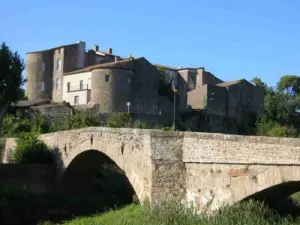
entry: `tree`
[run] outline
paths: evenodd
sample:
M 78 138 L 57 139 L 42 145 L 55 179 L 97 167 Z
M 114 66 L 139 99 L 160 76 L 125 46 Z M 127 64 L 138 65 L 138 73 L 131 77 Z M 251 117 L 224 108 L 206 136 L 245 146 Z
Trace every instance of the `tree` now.
M 267 84 L 263 82 L 260 78 L 256 77 L 255 77 L 250 81 L 257 86 L 261 86 L 262 87 L 267 88 Z
M 18 53 L 19 52 L 12 52 L 7 45 L 3 42 L 0 48 L 0 137 L 2 137 L 2 124 L 4 116 L 7 110 L 11 103 L 16 101 L 20 99 L 22 95 L 21 92 L 21 87 L 25 81 L 22 77 L 22 72 L 24 69 L 24 64 Z
M 282 76 L 280 80 L 277 84 L 277 87 L 278 91 L 282 92 L 288 95 L 293 97 L 300 94 L 300 77 L 295 75 L 284 75 L 286 76 Z

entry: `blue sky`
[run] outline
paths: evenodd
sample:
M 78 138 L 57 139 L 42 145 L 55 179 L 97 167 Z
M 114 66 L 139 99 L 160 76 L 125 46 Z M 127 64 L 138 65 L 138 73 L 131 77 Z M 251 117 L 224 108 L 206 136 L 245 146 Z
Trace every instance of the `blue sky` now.
M 87 0 L 83 1 L 59 0 L 44 1 L 32 0 L 18 1 L 5 1 L 1 2 L 0 27 L 0 41 L 4 41 L 14 50 L 18 50 L 23 58 L 28 51 L 40 50 L 64 44 L 70 44 L 82 40 L 87 43 L 87 47 L 91 48 L 93 44 L 98 44 L 101 50 L 112 46 L 115 53 L 125 57 L 130 54 L 135 57 L 144 56 L 151 62 L 173 66 L 192 67 L 199 67 L 203 66 L 209 71 L 226 81 L 244 78 L 249 80 L 255 76 L 260 77 L 270 85 L 275 85 L 281 76 L 287 74 L 300 75 L 300 0 L 253 0 L 249 1 L 235 0 L 188 0 L 184 1 L 172 0 L 154 0 L 150 1 L 130 0 L 123 1 L 119 0 Z

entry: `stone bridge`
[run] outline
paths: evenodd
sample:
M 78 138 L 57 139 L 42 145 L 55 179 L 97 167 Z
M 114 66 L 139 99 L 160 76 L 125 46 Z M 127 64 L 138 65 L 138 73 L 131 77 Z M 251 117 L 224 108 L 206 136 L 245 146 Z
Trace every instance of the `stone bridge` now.
M 214 210 L 225 204 L 232 204 L 252 196 L 259 196 L 272 199 L 287 195 L 300 190 L 300 139 L 250 136 L 242 136 L 207 133 L 183 132 L 165 132 L 156 130 L 120 129 L 97 127 L 91 127 L 82 129 L 59 132 L 41 135 L 40 138 L 60 153 L 61 164 L 57 169 L 61 178 L 65 170 L 75 157 L 88 150 L 96 150 L 102 152 L 113 160 L 126 174 L 141 202 L 147 199 L 151 202 L 160 202 L 170 199 L 183 202 L 191 202 L 201 211 L 209 211 Z M 7 158 L 9 150 L 14 148 L 16 140 L 8 138 L 6 142 L 6 148 L 4 162 Z

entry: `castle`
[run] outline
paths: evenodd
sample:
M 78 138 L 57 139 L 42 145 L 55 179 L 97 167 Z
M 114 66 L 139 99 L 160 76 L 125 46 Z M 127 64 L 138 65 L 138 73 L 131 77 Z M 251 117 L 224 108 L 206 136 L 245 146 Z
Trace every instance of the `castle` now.
M 263 113 L 263 107 L 264 94 L 263 89 L 243 79 L 231 82 L 224 82 L 203 68 L 175 68 L 151 63 L 143 57 L 139 58 L 130 57 L 124 58 L 113 54 L 111 47 L 102 52 L 97 45 L 86 52 L 86 42 L 79 41 L 78 43 L 56 47 L 46 50 L 26 53 L 26 76 L 27 80 L 25 92 L 29 100 L 49 99 L 55 102 L 68 102 L 72 105 L 87 107 L 98 107 L 99 112 L 109 113 L 114 112 L 128 112 L 147 115 L 171 115 L 173 111 L 173 104 L 167 96 L 159 95 L 160 81 L 160 71 L 164 71 L 164 82 L 175 84 L 178 91 L 176 109 L 178 113 L 204 111 L 212 115 L 224 117 L 241 118 L 249 113 L 259 114 Z

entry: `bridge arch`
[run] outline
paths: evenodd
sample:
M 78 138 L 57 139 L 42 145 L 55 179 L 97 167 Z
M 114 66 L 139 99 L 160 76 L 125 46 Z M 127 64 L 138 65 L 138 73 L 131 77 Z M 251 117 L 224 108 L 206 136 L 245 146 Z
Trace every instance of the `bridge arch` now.
M 300 191 L 300 167 L 295 165 L 296 166 L 286 165 L 280 165 L 278 166 L 258 166 L 257 173 L 249 175 L 245 174 L 240 177 L 234 177 L 228 182 L 223 183 L 223 187 L 219 187 L 214 189 L 213 193 L 213 200 L 210 207 L 213 211 L 225 205 L 232 205 L 236 203 L 246 201 L 251 199 L 261 201 L 271 205 L 275 203 L 280 200 L 285 198 L 296 192 Z
M 58 165 L 57 168 L 57 184 L 59 185 L 63 178 L 65 173 L 75 159 L 85 153 L 97 152 L 108 157 L 112 161 L 124 172 L 134 191 L 138 200 L 142 203 L 146 200 L 151 198 L 151 180 L 152 164 L 149 152 L 148 154 L 149 149 L 144 146 L 144 142 L 148 140 L 146 135 L 126 131 L 121 132 L 117 129 L 112 132 L 91 132 L 87 129 L 84 129 L 84 131 L 78 132 L 78 130 L 66 132 L 56 132 L 55 137 L 52 135 L 44 135 L 42 138 L 46 143 L 56 149 Z
M 135 191 L 125 173 L 120 167 L 116 165 L 114 161 L 102 152 L 92 149 L 82 152 L 73 158 L 65 169 L 58 187 L 61 193 L 74 195 L 89 193 L 93 195 L 102 196 L 101 198 L 109 204 L 116 205 L 122 205 L 132 203 L 135 199 Z

